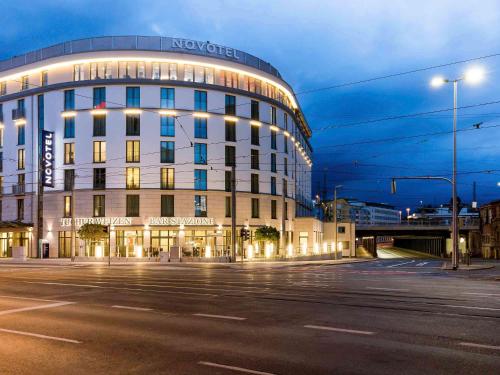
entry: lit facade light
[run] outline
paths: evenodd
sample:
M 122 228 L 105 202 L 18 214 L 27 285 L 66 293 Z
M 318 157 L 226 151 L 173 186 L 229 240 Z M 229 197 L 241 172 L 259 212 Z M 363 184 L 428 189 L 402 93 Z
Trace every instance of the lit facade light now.
M 436 88 L 441 86 L 445 83 L 447 82 L 445 78 L 441 76 L 435 76 L 437 77 L 432 78 L 431 83 L 430 81 L 431 86 Z
M 4 125 L 1 121 L 0 124 L 0 129 L 4 129 Z
M 289 132 L 285 130 L 286 131 L 283 131 L 284 136 L 289 137 L 290 135 L 290 133 Z
M 265 249 L 265 256 L 266 258 L 270 258 L 273 254 L 274 250 L 274 245 L 272 244 L 266 244 Z
M 319 252 L 319 245 L 318 243 L 314 243 L 313 248 L 313 252 L 315 255 L 319 254 L 320 250 Z
M 301 251 L 303 255 L 307 255 L 307 246 L 304 242 L 301 246 Z
M 484 69 L 483 69 L 479 67 L 476 67 L 469 69 L 465 72 L 464 77 L 464 81 L 465 81 L 470 84 L 477 84 L 483 81 L 485 76 L 485 74 Z
M 260 126 L 258 127 L 262 126 L 262 123 L 260 121 L 252 120 L 250 121 L 250 125 L 256 126 Z
M 143 249 L 142 245 L 135 245 L 134 248 L 135 256 L 138 258 L 142 258 L 143 256 Z
M 292 136 L 290 138 L 292 142 L 295 142 L 295 138 L 296 137 Z
M 141 109 L 131 108 L 127 108 L 129 109 L 124 109 L 124 114 L 129 115 L 141 114 L 142 112 L 142 110 Z
M 209 245 L 208 244 L 205 248 L 205 258 L 211 258 L 212 256 L 211 246 Z
M 103 256 L 103 247 L 100 245 L 96 245 L 95 248 L 95 257 L 98 258 L 102 258 Z
M 288 244 L 287 249 L 287 254 L 290 258 L 291 257 L 294 255 L 293 252 L 293 246 L 292 244 Z
M 90 111 L 91 115 L 95 116 L 98 115 L 105 115 L 109 112 L 107 110 L 103 109 L 95 109 Z
M 66 111 L 61 113 L 61 117 L 65 118 L 69 118 L 74 117 L 76 116 L 76 112 L 74 111 Z
M 280 128 L 274 125 L 271 125 L 270 128 L 271 131 L 279 132 L 280 130 Z
M 159 113 L 160 115 L 165 116 L 176 116 L 177 114 L 177 112 L 173 110 L 160 110 Z
M 200 118 L 208 118 L 211 116 L 207 113 L 203 112 L 194 112 L 193 115 L 193 117 Z
M 238 120 L 239 119 L 235 116 L 224 116 L 224 120 L 230 122 L 237 122 Z
M 323 245 L 323 253 L 327 253 L 328 251 L 328 246 L 327 242 L 324 242 Z
M 22 118 L 23 119 L 18 119 L 14 121 L 15 126 L 25 125 L 27 123 L 26 119 Z
M 247 247 L 247 259 L 252 259 L 254 256 L 254 250 L 252 245 L 250 243 Z

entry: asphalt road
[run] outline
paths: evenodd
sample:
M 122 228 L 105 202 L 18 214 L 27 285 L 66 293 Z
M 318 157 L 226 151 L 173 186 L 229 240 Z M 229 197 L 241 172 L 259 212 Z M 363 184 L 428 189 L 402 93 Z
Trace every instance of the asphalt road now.
M 463 272 L 442 271 L 440 260 L 400 258 L 341 265 L 301 265 L 273 267 L 248 265 L 231 267 L 201 265 L 197 267 L 132 265 L 107 267 L 97 265 L 20 267 L 0 264 L 0 374 L 271 374 L 500 374 L 500 292 L 499 269 Z

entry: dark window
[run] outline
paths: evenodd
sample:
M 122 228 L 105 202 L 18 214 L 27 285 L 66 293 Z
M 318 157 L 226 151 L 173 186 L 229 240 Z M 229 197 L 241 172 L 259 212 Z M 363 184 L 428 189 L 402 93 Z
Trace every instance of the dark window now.
M 337 227 L 338 233 L 345 233 L 345 227 L 343 226 L 339 226 Z
M 235 166 L 236 164 L 236 150 L 235 146 L 225 146 L 225 165 L 228 166 Z
M 24 220 L 24 199 L 18 199 L 17 202 L 17 220 L 19 221 Z
M 126 116 L 126 136 L 140 136 L 140 114 L 129 114 L 127 115 Z
M 24 145 L 25 143 L 25 125 L 18 125 L 17 128 L 17 145 Z
M 251 152 L 251 169 L 259 169 L 259 151 L 254 149 L 252 149 Z
M 97 87 L 93 89 L 93 108 L 98 109 L 106 108 L 106 88 L 104 87 Z
M 251 174 L 251 193 L 256 194 L 260 193 L 259 192 L 259 175 L 257 174 Z
M 140 106 L 140 87 L 127 87 L 126 90 L 126 107 L 129 108 L 139 108 Z
M 93 118 L 93 136 L 95 137 L 102 136 L 106 136 L 106 115 L 94 115 Z
M 284 136 L 284 152 L 287 153 L 288 153 L 288 137 Z
M 65 118 L 64 119 L 64 138 L 74 138 L 75 136 L 75 118 L 73 117 L 67 117 Z
M 71 111 L 75 109 L 75 99 L 74 90 L 65 90 L 64 93 L 64 111 Z
M 260 120 L 259 107 L 259 102 L 254 100 L 253 100 L 251 102 L 251 119 L 259 121 Z
M 207 197 L 204 195 L 195 195 L 195 202 L 194 200 L 195 206 L 195 217 L 207 217 Z
M 206 165 L 207 163 L 207 145 L 204 143 L 195 143 L 194 146 L 194 162 L 195 164 L 199 164 Z
M 225 98 L 225 114 L 228 115 L 232 115 L 232 116 L 236 115 L 236 97 L 232 95 L 226 95 Z
M 275 200 L 271 200 L 271 219 L 277 219 L 277 201 Z
M 94 195 L 93 198 L 93 216 L 96 217 L 104 217 L 105 215 L 105 195 Z
M 127 195 L 126 198 L 126 216 L 129 217 L 138 217 L 139 215 L 139 195 Z
M 285 202 L 284 205 L 284 217 L 285 215 L 284 219 L 287 220 L 288 220 L 288 202 Z
M 175 161 L 175 142 L 171 141 L 161 141 L 161 162 L 164 163 L 174 163 Z
M 207 190 L 207 170 L 195 169 L 194 172 L 194 189 L 197 190 Z
M 225 191 L 230 192 L 231 190 L 231 181 L 232 171 L 225 171 Z
M 271 148 L 275 150 L 277 149 L 277 141 L 276 143 L 277 137 L 277 132 L 273 130 L 271 130 Z
M 199 138 L 206 139 L 207 137 L 207 119 L 205 118 L 194 118 L 194 134 L 195 138 Z
M 286 179 L 283 179 L 283 194 L 286 198 L 288 196 L 287 181 Z
M 260 143 L 260 136 L 259 134 L 260 130 L 260 126 L 256 125 L 251 125 L 251 144 L 254 145 L 259 145 Z
M 73 190 L 74 184 L 75 173 L 74 169 L 65 169 L 64 172 L 64 189 L 65 191 L 69 191 Z
M 270 114 L 271 120 L 271 124 L 275 125 L 276 123 L 276 107 L 271 107 L 270 110 L 271 116 Z
M 160 107 L 166 109 L 174 109 L 175 107 L 175 89 L 173 88 L 161 88 L 161 94 Z
M 161 195 L 161 216 L 164 217 L 173 217 L 174 215 L 174 195 Z
M 277 173 L 275 172 L 277 172 L 276 161 L 276 154 L 272 153 L 271 156 L 271 172 Z
M 231 197 L 227 196 L 225 198 L 225 217 L 229 218 L 230 216 L 231 218 Z
M 259 199 L 257 198 L 251 198 L 251 212 L 252 218 L 259 218 L 260 215 L 259 211 Z
M 172 116 L 161 116 L 160 119 L 160 134 L 161 136 L 165 136 L 174 137 L 175 135 L 175 118 Z
M 284 158 L 284 173 L 287 177 L 288 175 L 288 159 L 286 158 Z
M 272 176 L 271 179 L 271 193 L 272 195 L 276 195 L 276 177 Z
M 206 112 L 207 110 L 207 92 L 203 91 L 195 90 L 194 94 L 194 98 L 195 102 L 194 109 L 196 111 Z
M 236 123 L 233 121 L 225 121 L 225 140 L 229 142 L 236 142 Z
M 102 190 L 106 188 L 106 169 L 104 168 L 94 168 L 93 173 L 93 189 L 96 190 Z

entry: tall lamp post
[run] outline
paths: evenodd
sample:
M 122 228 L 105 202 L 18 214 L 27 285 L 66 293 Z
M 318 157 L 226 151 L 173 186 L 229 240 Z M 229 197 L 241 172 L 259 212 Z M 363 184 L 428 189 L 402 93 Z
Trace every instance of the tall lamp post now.
M 462 77 L 451 79 L 447 79 L 440 76 L 434 77 L 431 81 L 431 85 L 434 87 L 439 87 L 446 83 L 453 83 L 453 169 L 451 183 L 452 181 L 452 263 L 452 267 L 454 270 L 458 269 L 458 223 L 457 200 L 456 182 L 457 164 L 457 146 L 456 141 L 457 119 L 457 98 L 458 84 L 461 80 L 472 84 L 476 84 L 482 81 L 484 77 L 484 70 L 477 68 L 468 70 Z
M 336 185 L 334 188 L 334 238 L 335 254 L 335 258 L 336 260 L 338 258 L 337 254 L 338 250 L 338 230 L 337 209 L 337 189 L 339 189 L 344 185 Z

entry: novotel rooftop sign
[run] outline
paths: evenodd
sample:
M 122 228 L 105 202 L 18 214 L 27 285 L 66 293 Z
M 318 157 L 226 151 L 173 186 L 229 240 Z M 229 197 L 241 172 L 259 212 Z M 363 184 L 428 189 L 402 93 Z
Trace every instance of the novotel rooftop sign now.
M 54 163 L 55 165 L 54 156 L 54 132 L 43 130 L 42 131 L 42 185 L 46 187 L 54 187 Z
M 240 57 L 237 50 L 231 48 L 208 42 L 197 41 L 186 39 L 172 38 L 172 49 L 182 49 L 192 51 L 196 51 L 204 54 L 221 56 L 238 60 L 240 59 Z

